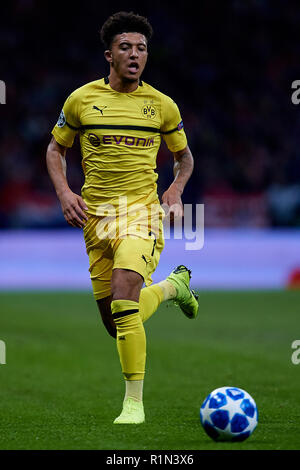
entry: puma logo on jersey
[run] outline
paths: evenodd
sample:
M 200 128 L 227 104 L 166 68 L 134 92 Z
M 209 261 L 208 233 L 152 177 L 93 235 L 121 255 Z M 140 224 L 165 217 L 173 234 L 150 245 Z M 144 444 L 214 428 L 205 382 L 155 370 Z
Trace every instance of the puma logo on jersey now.
M 100 108 L 94 105 L 93 108 L 94 109 L 98 110 L 99 112 L 100 110 L 101 115 L 103 115 L 103 111 L 106 107 L 107 109 L 107 106 L 103 106 Z

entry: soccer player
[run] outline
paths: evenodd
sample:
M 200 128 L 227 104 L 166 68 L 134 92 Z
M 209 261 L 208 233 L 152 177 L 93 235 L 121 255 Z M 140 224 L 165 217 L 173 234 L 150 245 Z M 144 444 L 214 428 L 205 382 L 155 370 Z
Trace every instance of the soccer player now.
M 105 47 L 105 57 L 109 64 L 109 75 L 78 88 L 66 100 L 57 123 L 52 131 L 53 136 L 47 150 L 47 166 L 66 220 L 71 226 L 83 228 L 85 242 L 90 264 L 89 270 L 94 293 L 104 325 L 111 336 L 115 337 L 125 383 L 125 395 L 121 414 L 114 420 L 114 424 L 138 424 L 144 422 L 143 389 L 146 355 L 146 341 L 143 323 L 154 313 L 162 302 L 170 299 L 174 300 L 188 318 L 195 318 L 198 312 L 197 298 L 190 288 L 191 271 L 181 264 L 166 279 L 156 284 L 152 284 L 151 276 L 156 268 L 164 245 L 162 220 L 163 212 L 157 194 L 156 158 L 162 136 L 174 157 L 174 180 L 162 197 L 162 202 L 169 207 L 171 216 L 180 217 L 183 213 L 181 195 L 193 169 L 193 158 L 189 148 L 178 108 L 172 99 L 141 80 L 141 76 L 147 61 L 148 53 L 148 42 L 152 34 L 152 28 L 147 19 L 134 13 L 118 12 L 107 19 L 101 30 L 101 38 Z M 73 144 L 76 133 L 80 136 L 82 163 L 85 179 L 80 196 L 72 192 L 68 184 L 66 174 L 66 152 Z

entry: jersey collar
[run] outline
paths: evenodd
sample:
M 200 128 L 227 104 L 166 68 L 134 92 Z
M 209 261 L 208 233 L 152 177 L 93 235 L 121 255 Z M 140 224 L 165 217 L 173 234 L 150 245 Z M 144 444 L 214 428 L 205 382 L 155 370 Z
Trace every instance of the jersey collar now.
M 109 84 L 109 78 L 107 75 L 104 79 L 104 81 L 106 85 Z M 143 86 L 143 83 L 141 79 L 139 79 L 139 86 Z

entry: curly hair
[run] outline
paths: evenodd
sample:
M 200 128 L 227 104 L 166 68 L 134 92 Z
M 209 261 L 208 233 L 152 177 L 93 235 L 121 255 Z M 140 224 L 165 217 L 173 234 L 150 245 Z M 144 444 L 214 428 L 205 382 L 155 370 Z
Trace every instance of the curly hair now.
M 115 35 L 120 34 L 126 32 L 136 32 L 142 34 L 146 37 L 147 42 L 149 41 L 153 33 L 152 27 L 146 18 L 137 14 L 133 12 L 126 12 L 122 11 L 114 14 L 109 17 L 103 25 L 100 31 L 100 36 L 103 43 L 106 49 L 110 49 L 113 40 Z

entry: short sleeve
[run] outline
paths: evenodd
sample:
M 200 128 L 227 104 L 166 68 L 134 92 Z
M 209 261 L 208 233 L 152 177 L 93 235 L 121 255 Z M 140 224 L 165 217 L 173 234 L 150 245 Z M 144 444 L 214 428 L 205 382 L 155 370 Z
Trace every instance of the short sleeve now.
M 79 102 L 76 98 L 76 94 L 71 94 L 67 99 L 64 104 L 63 108 L 60 114 L 57 122 L 52 131 L 52 134 L 55 138 L 58 143 L 66 147 L 72 147 L 75 137 L 78 132 L 80 128 L 79 107 Z
M 187 145 L 187 140 L 183 125 L 183 122 L 178 107 L 174 101 L 170 97 L 165 96 L 162 102 L 162 117 L 161 134 L 163 138 L 167 145 L 168 149 L 172 152 L 176 152 L 184 149 Z

